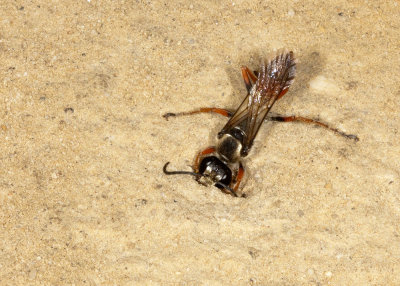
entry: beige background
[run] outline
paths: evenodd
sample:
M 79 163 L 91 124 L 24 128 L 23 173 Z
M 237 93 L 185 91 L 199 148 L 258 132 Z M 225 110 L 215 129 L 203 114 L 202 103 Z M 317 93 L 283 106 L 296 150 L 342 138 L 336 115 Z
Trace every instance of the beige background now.
M 0 111 L 1 161 L 0 182 L 0 285 L 364 285 L 399 285 L 400 251 L 399 105 L 400 87 L 400 5 L 399 1 L 152 1 L 5 1 L 0 3 Z M 282 47 L 293 50 L 298 59 L 297 78 L 290 91 L 274 107 L 275 112 L 313 117 L 358 135 L 361 141 L 355 143 L 320 128 L 291 123 L 265 123 L 250 154 L 244 161 L 247 171 L 243 189 L 249 197 L 245 199 L 233 198 L 212 187 L 200 186 L 191 177 L 162 175 L 162 165 L 171 160 L 171 168 L 188 169 L 197 152 L 215 143 L 215 136 L 227 119 L 207 114 L 165 121 L 161 116 L 164 112 L 189 110 L 204 106 L 236 107 L 246 93 L 239 70 L 242 64 L 257 70 L 261 58 Z

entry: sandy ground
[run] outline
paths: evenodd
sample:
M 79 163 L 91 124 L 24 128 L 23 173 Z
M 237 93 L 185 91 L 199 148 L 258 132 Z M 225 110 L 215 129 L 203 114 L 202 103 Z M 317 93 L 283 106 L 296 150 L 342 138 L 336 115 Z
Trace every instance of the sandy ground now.
M 0 285 L 399 285 L 400 253 L 399 103 L 400 89 L 400 3 L 396 1 L 244 1 L 81 1 L 5 1 L 0 4 L 1 96 L 0 115 L 1 156 L 0 187 Z M 221 116 L 206 114 L 166 121 L 161 117 L 164 112 L 189 110 L 205 106 L 236 107 L 246 94 L 239 70 L 242 64 L 257 70 L 261 59 L 277 49 L 285 47 L 294 51 L 298 59 L 297 78 L 290 91 L 274 107 L 274 112 L 318 118 L 360 138 L 357 143 L 320 128 L 296 123 L 265 123 L 249 156 L 244 161 L 247 171 L 242 190 L 249 198 L 233 198 L 212 187 L 201 186 L 190 177 L 163 175 L 163 163 L 171 160 L 171 168 L 188 170 L 197 152 L 215 143 L 215 135 L 227 120 Z

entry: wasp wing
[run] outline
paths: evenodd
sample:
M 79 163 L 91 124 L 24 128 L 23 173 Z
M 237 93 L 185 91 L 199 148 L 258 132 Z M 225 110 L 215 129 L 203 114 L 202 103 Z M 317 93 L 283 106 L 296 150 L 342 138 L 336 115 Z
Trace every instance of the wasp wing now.
M 271 60 L 267 64 L 263 63 L 256 82 L 252 86 L 246 97 L 234 114 L 221 131 L 220 134 L 230 133 L 235 128 L 241 131 L 243 136 L 242 143 L 243 144 L 241 154 L 242 156 L 246 156 L 252 145 L 261 125 L 274 103 L 287 92 L 294 79 L 295 75 L 296 65 L 293 52 L 284 51 L 279 53 Z

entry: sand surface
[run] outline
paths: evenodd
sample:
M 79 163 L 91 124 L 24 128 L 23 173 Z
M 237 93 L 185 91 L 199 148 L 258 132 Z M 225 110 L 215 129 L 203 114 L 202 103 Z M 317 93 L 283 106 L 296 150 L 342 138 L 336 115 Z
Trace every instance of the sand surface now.
M 399 141 L 400 115 L 400 5 L 399 1 L 144 1 L 5 1 L 0 3 L 0 134 L 1 158 L 0 185 L 0 285 L 399 285 L 400 253 L 400 146 Z M 320 128 L 296 123 L 264 123 L 249 156 L 243 161 L 247 171 L 242 188 L 248 198 L 234 198 L 213 187 L 204 187 L 188 176 L 164 176 L 162 165 L 171 160 L 171 168 L 189 170 L 197 152 L 215 143 L 215 136 L 227 119 L 210 113 L 165 121 L 161 114 L 210 106 L 236 108 L 246 94 L 240 72 L 242 64 L 257 69 L 262 58 L 281 47 L 293 50 L 298 60 L 297 77 L 290 91 L 273 107 L 276 113 L 317 118 L 361 138 L 357 143 Z

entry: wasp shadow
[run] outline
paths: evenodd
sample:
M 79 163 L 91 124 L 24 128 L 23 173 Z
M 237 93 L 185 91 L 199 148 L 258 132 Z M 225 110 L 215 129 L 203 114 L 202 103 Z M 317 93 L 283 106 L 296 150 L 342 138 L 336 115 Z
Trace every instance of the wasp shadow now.
M 325 61 L 320 52 L 315 50 L 303 56 L 300 56 L 297 65 L 296 76 L 295 83 L 293 87 L 293 91 L 296 91 L 292 95 L 296 94 L 300 96 L 305 93 L 309 86 L 309 82 L 314 78 L 321 73 L 325 65 Z

